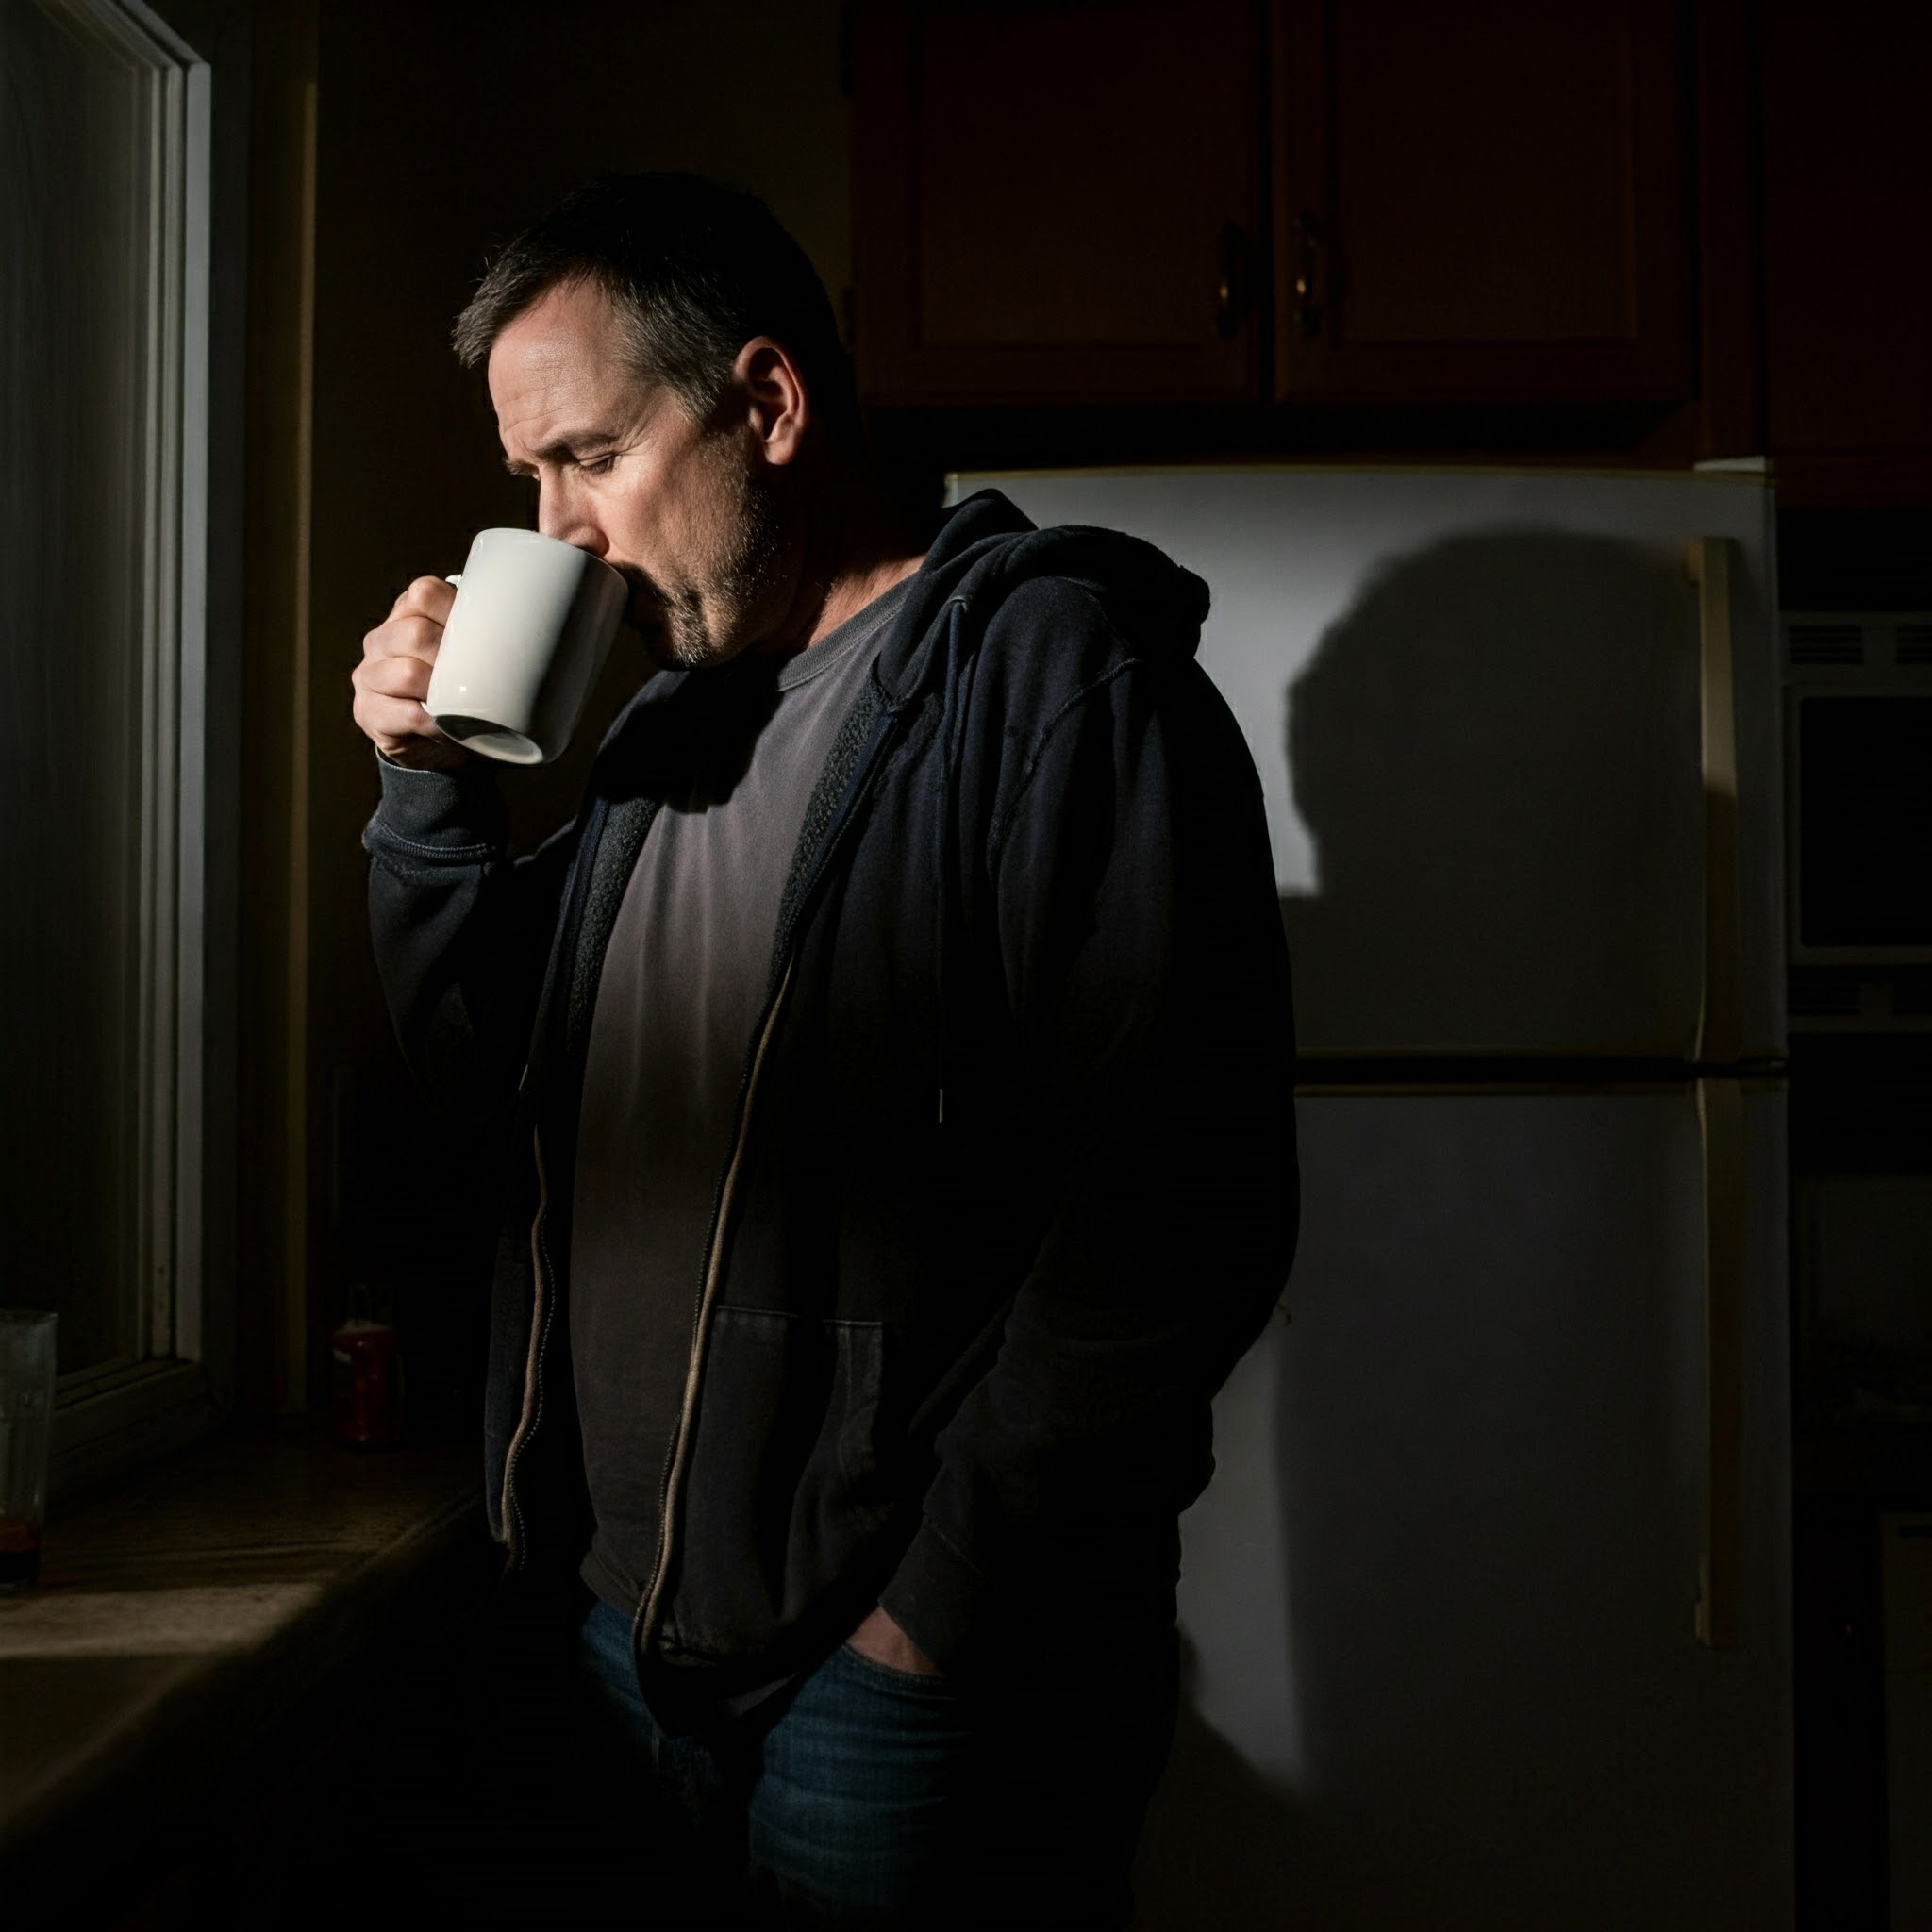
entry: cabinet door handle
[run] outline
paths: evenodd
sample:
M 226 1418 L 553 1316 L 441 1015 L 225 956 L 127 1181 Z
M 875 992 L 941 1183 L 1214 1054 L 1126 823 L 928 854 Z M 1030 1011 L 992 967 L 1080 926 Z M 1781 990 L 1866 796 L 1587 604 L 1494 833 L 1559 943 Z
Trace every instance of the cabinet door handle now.
M 1294 323 L 1299 336 L 1311 340 L 1320 335 L 1323 325 L 1322 298 L 1323 242 L 1320 225 L 1312 214 L 1305 211 L 1298 216 L 1294 227 L 1296 245 L 1292 284 Z
M 1250 279 L 1248 270 L 1248 248 L 1245 235 L 1236 224 L 1225 224 L 1222 231 L 1216 309 L 1216 330 L 1221 339 L 1229 340 L 1236 336 L 1250 301 Z

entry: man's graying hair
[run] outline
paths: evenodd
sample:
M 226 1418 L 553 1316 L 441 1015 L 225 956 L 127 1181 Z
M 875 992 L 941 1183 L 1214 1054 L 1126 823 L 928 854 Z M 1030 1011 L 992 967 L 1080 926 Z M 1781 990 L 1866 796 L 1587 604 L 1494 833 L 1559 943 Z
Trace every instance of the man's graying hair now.
M 467 368 L 484 363 L 497 336 L 552 289 L 585 281 L 604 291 L 618 310 L 637 374 L 668 386 L 694 418 L 703 422 L 723 399 L 737 353 L 753 336 L 770 335 L 788 350 L 808 385 L 814 412 L 841 441 L 858 443 L 858 415 L 852 373 L 824 289 L 802 249 L 758 197 L 688 173 L 606 175 L 575 191 L 498 253 L 452 331 L 457 355 Z

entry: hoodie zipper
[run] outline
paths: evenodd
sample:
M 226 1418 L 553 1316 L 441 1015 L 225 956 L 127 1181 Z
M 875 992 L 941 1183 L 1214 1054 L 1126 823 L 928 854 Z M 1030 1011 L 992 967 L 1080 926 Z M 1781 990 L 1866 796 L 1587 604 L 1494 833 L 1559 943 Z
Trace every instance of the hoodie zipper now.
M 678 1424 L 660 1486 L 658 1543 L 650 1581 L 632 1624 L 633 1654 L 641 1655 L 659 1616 L 675 1544 L 673 1515 L 688 1465 L 710 1317 L 721 1278 L 724 1237 L 734 1204 L 757 1084 L 789 996 L 796 956 L 791 943 L 876 774 L 884 746 L 892 734 L 904 704 L 888 702 L 855 771 L 856 786 L 821 851 L 791 921 L 783 970 L 764 1011 L 749 1058 L 737 1111 L 737 1125 L 715 1203 L 692 1320 L 686 1380 Z M 532 1141 L 540 1196 L 530 1233 L 533 1279 L 531 1337 L 526 1357 L 523 1409 L 506 1456 L 501 1508 L 508 1546 L 507 1569 L 521 1569 L 528 1550 L 515 1480 L 520 1457 L 541 1419 L 543 1358 L 549 1336 L 553 1301 L 543 1232 L 549 1201 L 540 1128 L 533 1128 Z
M 632 1625 L 634 1654 L 647 1641 L 658 1619 L 675 1542 L 672 1512 L 683 1484 L 689 1458 L 711 1314 L 722 1277 L 724 1239 L 734 1208 L 754 1101 L 767 1054 L 786 1005 L 793 974 L 795 954 L 787 959 L 783 975 L 766 1009 L 747 1072 L 733 1143 L 725 1165 L 708 1235 L 699 1291 L 693 1309 L 686 1379 L 677 1428 L 660 1484 L 658 1548 L 652 1574 Z
M 789 997 L 796 962 L 795 940 L 846 831 L 861 807 L 880 766 L 884 746 L 896 727 L 899 707 L 889 705 L 874 725 L 873 737 L 860 757 L 847 808 L 835 822 L 805 885 L 784 941 L 784 967 L 761 1018 L 748 1060 L 737 1109 L 735 1132 L 715 1201 L 693 1316 L 685 1386 L 678 1424 L 660 1483 L 658 1549 L 649 1581 L 631 1625 L 633 1657 L 641 1659 L 660 1621 L 676 1541 L 675 1514 L 688 1469 L 711 1314 L 722 1277 L 725 1237 L 735 1206 L 741 1163 L 759 1077 Z
M 541 1423 L 542 1412 L 542 1371 L 554 1307 L 545 1231 L 549 1196 L 540 1122 L 532 1116 L 531 1142 L 539 1193 L 529 1233 L 533 1289 L 532 1312 L 520 1417 L 506 1454 L 499 1509 L 507 1543 L 506 1572 L 522 1569 L 527 1557 L 527 1540 L 514 1480 L 521 1456 Z M 570 950 L 565 941 L 579 933 L 591 869 L 580 853 L 572 869 L 562 911 L 545 974 L 539 1012 L 547 1012 L 557 993 L 558 976 Z M 542 1053 L 541 1036 L 534 1040 L 516 1089 L 520 1096 L 528 1091 Z M 600 807 L 587 825 L 587 848 L 593 854 L 600 847 L 609 812 Z
M 532 1145 L 540 1195 L 529 1236 L 533 1275 L 533 1305 L 522 1411 L 506 1457 L 501 1508 L 508 1545 L 507 1570 L 522 1569 L 527 1552 L 520 1502 L 515 1491 L 515 1475 L 522 1452 L 541 1422 L 542 1407 L 542 1367 L 549 1336 L 552 1308 L 548 1276 L 548 1257 L 543 1236 L 548 1206 L 548 1191 L 540 1128 L 532 1128 Z

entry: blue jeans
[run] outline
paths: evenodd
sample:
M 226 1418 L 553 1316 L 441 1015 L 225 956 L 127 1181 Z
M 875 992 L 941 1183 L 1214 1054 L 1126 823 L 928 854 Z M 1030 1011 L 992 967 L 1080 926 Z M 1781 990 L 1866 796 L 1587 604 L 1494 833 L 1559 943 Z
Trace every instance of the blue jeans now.
M 1081 1697 L 1036 1688 L 1018 1700 L 893 1670 L 843 1646 L 804 1680 L 744 1717 L 693 1737 L 665 1737 L 638 1692 L 626 1617 L 598 1602 L 580 1629 L 580 1664 L 600 1706 L 648 1774 L 650 1788 L 701 1871 L 719 1923 L 851 1928 L 986 1926 L 1125 1927 L 1132 1914 L 1126 1874 L 1147 1799 L 1165 1756 L 1174 1714 L 1173 1644 L 1164 1644 L 1132 1684 L 1112 1681 Z

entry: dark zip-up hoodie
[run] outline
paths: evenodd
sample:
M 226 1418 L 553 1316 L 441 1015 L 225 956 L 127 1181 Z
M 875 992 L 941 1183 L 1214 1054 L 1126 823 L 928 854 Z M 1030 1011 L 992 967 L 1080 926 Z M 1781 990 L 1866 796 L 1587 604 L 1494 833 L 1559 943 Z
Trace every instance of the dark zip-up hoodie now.
M 673 1730 L 827 1654 L 876 1602 L 949 1674 L 1091 1667 L 1172 1620 L 1179 1514 L 1209 1474 L 1209 1399 L 1276 1303 L 1292 1254 L 1297 1207 L 1289 977 L 1258 785 L 1240 730 L 1193 658 L 1207 587 L 1138 540 L 1090 528 L 1039 530 L 991 491 L 951 512 L 932 545 L 812 798 L 780 912 L 766 1006 L 752 1040 L 689 1334 L 685 1413 L 663 1478 L 662 1543 L 634 1632 L 645 1695 Z M 367 830 L 375 950 L 404 1049 L 435 1101 L 514 1111 L 519 1173 L 498 1256 L 485 1446 L 491 1524 L 521 1575 L 574 1574 L 590 1534 L 568 1350 L 569 1200 L 582 1062 L 604 951 L 638 850 L 722 686 L 716 672 L 656 677 L 611 728 L 575 823 L 529 859 L 508 864 L 491 774 L 383 771 L 383 801 Z

